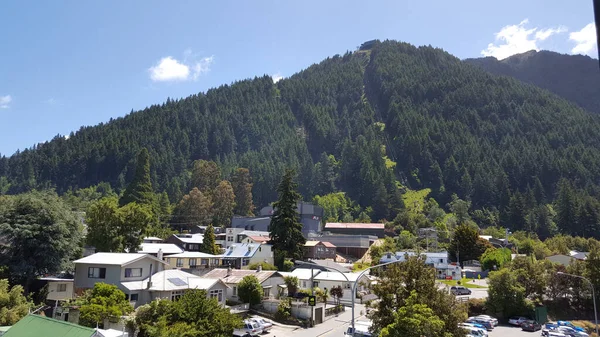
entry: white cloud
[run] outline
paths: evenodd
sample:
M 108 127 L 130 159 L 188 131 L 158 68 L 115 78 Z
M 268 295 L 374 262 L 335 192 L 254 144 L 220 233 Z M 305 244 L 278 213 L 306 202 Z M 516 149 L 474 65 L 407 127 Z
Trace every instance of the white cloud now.
M 149 69 L 150 74 L 150 78 L 154 81 L 170 81 L 187 80 L 190 74 L 190 70 L 188 66 L 179 62 L 175 59 L 169 56 L 163 58 L 154 66 Z
M 10 95 L 5 95 L 7 96 L 0 96 L 0 109 L 5 109 L 9 108 L 9 105 L 12 101 L 12 99 Z
M 49 105 L 54 105 L 58 103 L 58 101 L 54 98 L 49 98 L 49 99 L 42 101 L 45 103 Z
M 276 73 L 271 76 L 274 83 L 276 83 L 285 77 L 279 72 L 278 72 Z
M 596 28 L 593 22 L 587 25 L 579 31 L 571 32 L 569 36 L 569 40 L 574 41 L 577 45 L 570 51 L 574 54 L 586 54 L 591 55 L 596 48 L 597 41 L 596 40 Z
M 176 81 L 197 80 L 199 76 L 210 71 L 210 67 L 214 60 L 214 56 L 205 57 L 198 60 L 197 56 L 192 53 L 191 49 L 186 49 L 183 54 L 183 61 L 180 61 L 170 56 L 164 57 L 155 65 L 149 68 L 150 77 L 154 82 L 171 81 Z
M 199 61 L 194 64 L 193 71 L 193 79 L 195 80 L 201 75 L 210 71 L 210 67 L 214 60 L 214 56 L 209 56 L 211 57 L 205 57 L 203 58 Z
M 553 35 L 566 32 L 568 28 L 561 26 L 555 28 L 539 29 L 536 27 L 529 29 L 525 27 L 529 22 L 527 18 L 516 25 L 507 25 L 495 34 L 495 41 L 499 44 L 490 43 L 486 49 L 481 51 L 482 56 L 493 56 L 500 60 L 515 54 L 522 53 L 531 50 L 539 50 L 538 42 L 546 40 Z

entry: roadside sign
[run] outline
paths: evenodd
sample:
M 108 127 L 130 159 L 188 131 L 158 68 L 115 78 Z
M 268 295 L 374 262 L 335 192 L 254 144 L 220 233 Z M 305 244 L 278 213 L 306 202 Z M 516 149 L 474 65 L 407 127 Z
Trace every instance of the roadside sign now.
M 309 296 L 308 299 L 308 304 L 311 306 L 315 306 L 316 304 L 316 296 Z

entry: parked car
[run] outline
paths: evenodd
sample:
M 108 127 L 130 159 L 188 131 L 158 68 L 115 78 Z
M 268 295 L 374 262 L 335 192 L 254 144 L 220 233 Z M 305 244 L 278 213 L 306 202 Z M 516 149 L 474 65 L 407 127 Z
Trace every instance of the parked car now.
M 487 330 L 483 325 L 475 323 L 459 323 L 459 327 L 474 329 L 476 329 L 480 331 L 483 337 L 484 336 L 488 336 L 488 334 Z
M 533 320 L 527 320 L 523 322 L 522 321 L 521 326 L 522 330 L 534 332 L 542 329 L 542 325 L 539 323 Z
M 490 331 L 493 330 L 493 326 L 494 327 L 491 321 L 489 320 L 485 320 L 481 318 L 471 317 L 469 317 L 466 322 L 469 323 L 475 323 L 480 324 L 484 326 L 486 330 Z
M 488 315 L 480 315 L 475 317 L 480 318 L 486 319 L 491 321 L 494 326 L 497 326 L 498 324 L 498 319 L 495 318 Z
M 233 335 L 236 336 L 244 336 L 244 337 L 249 335 L 252 336 L 258 336 L 262 334 L 263 332 L 262 330 L 257 323 L 247 320 L 243 322 L 245 323 L 241 329 L 235 329 Z
M 469 289 L 462 286 L 453 286 L 450 288 L 450 292 L 455 295 L 471 295 L 472 291 Z
M 562 333 L 568 336 L 575 337 L 589 337 L 589 334 L 586 333 L 567 326 L 559 326 L 555 331 Z
M 265 319 L 260 317 L 258 318 L 253 318 L 248 321 L 250 321 L 258 324 L 258 325 L 263 332 L 263 333 L 267 333 L 268 332 L 273 328 L 273 324 Z
M 574 326 L 570 321 L 557 321 L 556 325 L 559 326 L 565 326 L 570 327 L 578 331 L 585 332 L 585 329 L 581 327 Z
M 466 331 L 467 335 L 479 337 L 485 337 L 481 331 L 481 329 L 473 327 L 461 327 L 462 329 Z
M 557 331 L 549 329 L 542 329 L 542 331 L 541 335 L 544 337 L 567 337 L 567 335 Z
M 521 316 L 516 316 L 509 318 L 508 324 L 519 326 L 525 321 L 530 320 L 529 318 Z

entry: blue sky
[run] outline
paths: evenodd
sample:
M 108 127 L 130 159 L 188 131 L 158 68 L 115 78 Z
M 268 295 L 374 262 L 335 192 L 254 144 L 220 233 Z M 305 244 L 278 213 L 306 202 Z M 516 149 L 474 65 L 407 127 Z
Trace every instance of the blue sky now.
M 58 134 L 66 135 L 84 125 L 94 125 L 162 101 L 168 97 L 180 98 L 237 80 L 266 74 L 286 77 L 327 57 L 350 50 L 370 39 L 394 39 L 414 44 L 440 47 L 461 58 L 491 55 L 501 58 L 531 49 L 547 49 L 565 53 L 582 53 L 597 57 L 594 41 L 592 1 L 537 0 L 492 2 L 486 1 L 311 1 L 132 1 L 28 1 L 6 0 L 0 3 L 0 153 L 6 155 L 52 138 Z

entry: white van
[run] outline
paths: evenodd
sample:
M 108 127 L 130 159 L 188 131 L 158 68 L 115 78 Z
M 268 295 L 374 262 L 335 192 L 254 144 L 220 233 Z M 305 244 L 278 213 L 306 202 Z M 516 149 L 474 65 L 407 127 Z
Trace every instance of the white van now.
M 369 331 L 369 329 L 372 324 L 371 322 L 355 322 L 355 331 L 352 331 L 352 327 L 351 326 L 349 327 L 344 335 L 346 337 L 373 337 L 373 336 Z

